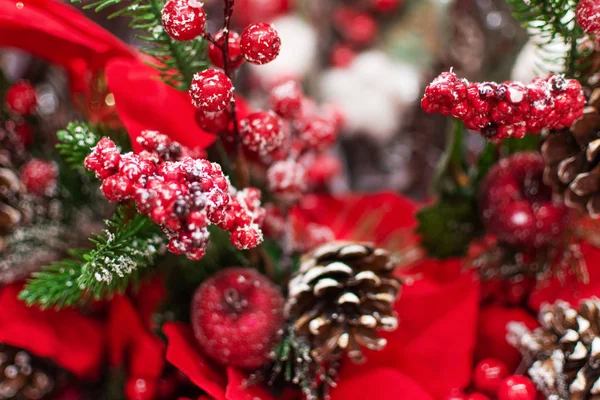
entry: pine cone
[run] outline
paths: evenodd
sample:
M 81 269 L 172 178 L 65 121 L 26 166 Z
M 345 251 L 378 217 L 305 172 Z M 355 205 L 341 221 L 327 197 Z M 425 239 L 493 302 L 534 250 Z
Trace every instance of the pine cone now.
M 552 400 L 600 400 L 600 299 L 594 298 L 581 301 L 578 311 L 561 300 L 553 305 L 548 305 L 541 310 L 539 318 L 542 326 L 530 332 L 521 324 L 509 324 L 509 338 L 522 352 L 525 360 L 532 362 L 529 373 L 536 385 Z
M 21 222 L 23 217 L 18 204 L 22 185 L 17 174 L 12 169 L 8 168 L 0 167 L 0 232 L 7 233 L 15 229 Z
M 569 207 L 585 210 L 593 217 L 600 217 L 600 88 L 596 88 L 592 93 L 582 117 L 574 122 L 570 129 L 553 132 L 547 137 L 542 146 L 542 153 L 546 166 L 544 174 L 544 181 L 553 187 L 556 193 L 562 196 Z
M 23 400 L 35 400 L 48 398 L 55 390 L 59 386 L 66 381 L 68 373 L 58 368 L 50 362 L 44 360 L 36 357 L 23 350 L 10 346 L 0 344 L 0 399 Z
M 285 316 L 292 321 L 297 335 L 311 338 L 312 356 L 318 361 L 334 361 L 346 350 L 353 361 L 358 363 L 364 360 L 361 345 L 373 350 L 381 350 L 386 344 L 386 340 L 377 336 L 376 329 L 392 331 L 397 327 L 398 322 L 393 310 L 394 302 L 400 290 L 401 282 L 391 275 L 394 267 L 387 251 L 376 248 L 371 244 L 352 242 L 332 242 L 321 246 L 302 257 L 299 272 L 289 283 L 289 296 L 285 308 Z

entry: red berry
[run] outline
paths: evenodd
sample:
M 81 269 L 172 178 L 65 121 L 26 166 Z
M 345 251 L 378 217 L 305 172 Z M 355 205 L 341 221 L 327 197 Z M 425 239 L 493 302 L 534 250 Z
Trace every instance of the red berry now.
M 242 27 L 252 23 L 263 21 L 270 21 L 289 10 L 292 6 L 294 0 L 235 0 L 235 11 L 233 14 L 233 18 L 237 20 Z
M 196 110 L 195 119 L 198 126 L 202 129 L 210 133 L 216 133 L 214 134 L 222 133 L 227 131 L 231 120 L 231 115 L 230 111 L 227 107 L 226 109 L 220 111 L 214 112 L 206 112 L 202 110 L 198 109 Z
M 194 75 L 189 92 L 194 106 L 205 112 L 217 112 L 223 110 L 231 103 L 234 89 L 231 81 L 223 72 L 212 69 L 208 69 Z
M 56 192 L 58 172 L 57 166 L 53 162 L 37 159 L 33 159 L 24 166 L 21 172 L 21 178 L 28 192 L 41 196 L 51 196 Z
M 274 112 L 259 111 L 249 115 L 240 122 L 240 134 L 243 145 L 249 150 L 262 156 L 266 156 L 281 146 L 285 137 L 285 133 L 281 119 Z
M 307 147 L 319 151 L 325 150 L 333 145 L 337 138 L 337 130 L 333 121 L 327 118 L 321 117 L 315 117 L 308 121 L 300 133 L 300 137 Z
M 303 157 L 300 161 L 307 169 L 307 181 L 310 185 L 317 186 L 327 185 L 331 180 L 339 174 L 342 168 L 339 158 L 327 153 L 314 157 L 310 157 L 310 160 L 304 160 L 310 156 Z
M 306 188 L 306 171 L 302 165 L 293 160 L 285 160 L 274 163 L 267 171 L 267 178 L 270 190 L 283 200 L 292 202 L 298 199 L 302 194 Z
M 447 395 L 441 399 L 444 400 L 465 400 L 467 399 L 467 395 L 455 389 L 456 390 L 453 390 L 451 394 Z
M 481 361 L 475 366 L 473 380 L 476 390 L 490 394 L 494 394 L 497 390 L 502 380 L 508 376 L 509 372 L 507 366 L 501 361 L 493 358 L 489 358 Z
M 270 106 L 277 114 L 286 119 L 292 119 L 298 116 L 301 111 L 303 100 L 303 93 L 299 83 L 294 80 L 288 80 L 273 87 L 270 92 L 270 99 L 269 97 Z
M 241 50 L 246 60 L 251 63 L 256 64 L 265 64 L 274 60 L 279 54 L 281 44 L 281 40 L 277 31 L 270 24 L 264 23 L 258 23 L 247 26 L 243 32 L 241 38 Z
M 356 56 L 355 52 L 351 47 L 344 45 L 338 45 L 332 50 L 331 57 L 331 66 L 339 68 L 345 68 L 351 65 L 354 60 Z
M 159 394 L 159 390 L 157 382 L 153 379 L 135 378 L 129 378 L 125 386 L 125 393 L 127 400 L 153 400 L 157 399 Z
M 283 324 L 283 309 L 284 299 L 277 287 L 265 277 L 254 270 L 246 268 L 228 268 L 217 273 L 203 283 L 197 290 L 192 301 L 191 314 L 191 321 L 196 338 L 204 353 L 223 365 L 249 369 L 258 368 L 269 360 L 269 354 L 278 338 Z
M 402 4 L 404 0 L 371 0 L 371 6 L 374 11 L 384 13 L 391 12 L 397 10 Z
M 109 201 L 118 202 L 123 201 L 130 197 L 133 194 L 134 190 L 133 182 L 122 175 L 118 174 L 109 177 L 104 180 L 101 187 L 102 191 L 105 196 Z
M 491 400 L 489 397 L 483 394 L 479 393 L 473 393 L 469 395 L 468 395 L 465 400 Z
M 358 46 L 366 46 L 373 42 L 377 35 L 378 31 L 378 27 L 377 23 L 373 17 L 366 13 L 357 13 L 351 17 L 343 30 L 343 35 L 349 42 Z
M 497 235 L 500 240 L 514 246 L 529 248 L 537 248 L 549 245 L 554 240 L 561 235 L 565 228 L 568 215 L 566 207 L 562 204 L 553 204 L 551 188 L 543 183 L 544 161 L 538 153 L 518 153 L 502 160 L 491 168 L 481 185 L 480 208 L 485 226 L 488 232 Z
M 240 35 L 236 32 L 230 30 L 228 40 L 228 67 L 232 69 L 236 69 L 240 67 L 244 60 L 241 52 Z M 210 43 L 208 47 L 208 56 L 213 65 L 219 68 L 224 68 L 223 55 L 222 50 L 213 43 Z M 224 34 L 222 30 L 216 34 L 214 38 L 217 43 L 223 47 L 224 47 Z
M 258 226 L 249 225 L 244 227 L 239 228 L 231 232 L 231 241 L 234 246 L 239 250 L 246 250 L 258 246 L 263 240 L 263 236 L 262 232 Z
M 512 375 L 502 381 L 498 389 L 497 394 L 498 400 L 535 400 L 537 395 L 535 387 L 531 381 L 531 380 L 524 376 L 520 375 Z
M 576 18 L 577 22 L 586 33 L 595 34 L 600 33 L 600 3 L 595 0 L 580 0 L 577 5 L 576 10 Z
M 162 23 L 167 34 L 172 38 L 176 40 L 183 41 L 191 40 L 205 32 L 206 16 L 203 6 L 203 3 L 197 0 L 171 0 L 167 2 L 162 11 Z
M 9 110 L 10 111 L 18 115 L 28 116 L 34 113 L 37 106 L 37 95 L 34 87 L 28 81 L 21 81 L 10 86 L 6 93 L 5 98 L 6 105 Z

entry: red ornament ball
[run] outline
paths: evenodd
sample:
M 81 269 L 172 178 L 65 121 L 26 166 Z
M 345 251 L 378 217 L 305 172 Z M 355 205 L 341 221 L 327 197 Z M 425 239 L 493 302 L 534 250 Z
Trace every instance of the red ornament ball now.
M 7 91 L 5 96 L 5 100 L 8 110 L 18 115 L 27 116 L 33 114 L 37 106 L 37 94 L 35 89 L 28 81 L 21 81 L 12 85 Z
M 154 400 L 158 398 L 159 393 L 159 389 L 158 385 L 156 381 L 152 379 L 136 378 L 131 378 L 127 380 L 125 387 L 125 393 L 127 400 Z
M 281 119 L 274 113 L 270 111 L 260 111 L 249 114 L 245 119 L 240 121 L 240 134 L 243 146 L 247 149 L 262 156 L 266 156 L 281 146 L 285 137 L 285 133 Z
M 162 11 L 162 23 L 165 30 L 170 37 L 176 40 L 183 41 L 191 40 L 203 34 L 205 30 L 206 20 L 206 15 L 203 7 L 203 3 L 198 0 L 171 0 L 167 2 Z
M 269 102 L 272 109 L 283 118 L 288 119 L 292 119 L 298 116 L 301 112 L 303 100 L 303 93 L 300 84 L 294 80 L 288 80 L 273 87 L 270 92 Z
M 521 375 L 512 375 L 501 382 L 497 392 L 497 400 L 535 400 L 537 395 L 536 389 L 530 379 Z
M 244 58 L 241 51 L 240 36 L 237 32 L 231 31 L 230 30 L 228 40 L 228 67 L 232 69 L 237 69 L 242 65 Z M 224 68 L 223 55 L 222 50 L 213 43 L 210 43 L 208 47 L 208 56 L 213 65 L 219 68 Z M 224 47 L 224 34 L 222 30 L 215 35 L 214 39 L 220 46 Z
M 189 92 L 194 106 L 205 112 L 216 112 L 224 110 L 232 101 L 234 88 L 232 82 L 223 72 L 212 69 L 208 69 L 194 75 Z
M 228 130 L 231 119 L 231 115 L 230 111 L 227 107 L 226 109 L 220 111 L 214 112 L 206 112 L 200 109 L 196 110 L 195 119 L 198 126 L 202 129 L 210 133 L 216 134 L 225 132 Z
M 21 172 L 21 178 L 28 192 L 40 196 L 52 196 L 57 191 L 57 184 L 58 170 L 56 164 L 52 162 L 39 159 L 33 159 L 24 166 Z
M 192 302 L 191 321 L 196 338 L 203 352 L 222 365 L 251 369 L 259 367 L 269 360 L 269 354 L 278 339 L 284 322 L 283 313 L 284 298 L 276 286 L 265 277 L 254 270 L 246 268 L 228 268 L 217 273 L 207 280 L 197 289 Z
M 489 358 L 481 361 L 475 366 L 473 380 L 477 390 L 490 394 L 494 394 L 497 390 L 502 380 L 508 376 L 509 372 L 507 366 L 501 361 L 493 358 Z
M 371 6 L 374 11 L 382 13 L 392 12 L 398 9 L 402 4 L 404 0 L 371 0 Z
M 586 33 L 593 34 L 600 34 L 600 1 L 596 0 L 580 0 L 577 5 L 576 10 L 576 18 L 577 22 Z
M 265 23 L 250 24 L 243 32 L 241 38 L 241 50 L 246 60 L 251 63 L 260 65 L 268 63 L 272 61 L 278 56 L 281 45 L 281 40 L 277 31 L 272 25 Z
M 567 224 L 568 214 L 566 207 L 562 204 L 552 202 L 552 189 L 543 183 L 544 161 L 539 153 L 518 153 L 501 160 L 491 168 L 481 185 L 480 200 L 480 207 L 486 232 L 496 235 L 498 239 L 511 245 L 523 248 L 538 248 L 549 245 L 562 234 Z

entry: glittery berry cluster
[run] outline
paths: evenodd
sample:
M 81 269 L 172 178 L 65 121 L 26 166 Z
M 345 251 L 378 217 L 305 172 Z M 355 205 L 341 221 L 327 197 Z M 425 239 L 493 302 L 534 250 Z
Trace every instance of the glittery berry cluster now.
M 260 191 L 251 187 L 237 192 L 223 174 L 220 166 L 205 159 L 197 159 L 187 156 L 184 148 L 164 135 L 146 130 L 136 141 L 145 149 L 137 154 L 131 153 L 121 154 L 112 140 L 103 137 L 86 159 L 85 166 L 103 180 L 101 189 L 108 200 L 116 202 L 134 200 L 138 211 L 145 214 L 162 227 L 169 239 L 169 250 L 176 254 L 185 254 L 189 259 L 198 260 L 204 255 L 209 239 L 208 225 L 215 224 L 230 232 L 232 242 L 238 249 L 247 249 L 258 245 L 262 240 L 261 223 L 264 212 L 260 205 Z
M 450 115 L 465 122 L 465 126 L 470 129 L 480 131 L 483 136 L 491 140 L 500 140 L 509 137 L 522 138 L 526 133 L 539 134 L 543 128 L 561 129 L 569 126 L 582 115 L 585 101 L 579 82 L 573 79 L 566 79 L 558 75 L 551 75 L 545 78 L 537 78 L 527 85 L 515 82 L 495 83 L 491 82 L 471 83 L 464 79 L 460 79 L 452 72 L 445 72 L 440 75 L 427 87 L 421 103 L 424 110 L 429 113 L 439 112 L 443 115 Z

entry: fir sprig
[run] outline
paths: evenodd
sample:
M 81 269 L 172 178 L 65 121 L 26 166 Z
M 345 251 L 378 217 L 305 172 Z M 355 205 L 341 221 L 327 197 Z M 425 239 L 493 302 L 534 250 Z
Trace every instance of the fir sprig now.
M 165 241 L 156 224 L 146 216 L 136 213 L 131 217 L 132 210 L 128 207 L 121 206 L 110 221 L 106 221 L 107 227 L 101 234 L 96 234 L 89 240 L 95 245 L 90 251 L 76 250 L 71 252 L 71 258 L 57 262 L 32 275 L 24 290 L 20 293 L 20 298 L 30 304 L 38 304 L 43 308 L 73 306 L 90 298 L 99 299 L 109 298 L 115 293 L 121 293 L 131 284 L 139 281 L 144 268 L 151 266 L 158 255 L 164 253 Z
M 180 90 L 188 90 L 194 74 L 206 68 L 208 64 L 206 57 L 206 41 L 202 38 L 198 38 L 185 42 L 174 40 L 164 31 L 161 20 L 161 12 L 164 5 L 164 0 L 135 0 L 126 1 L 126 5 L 111 14 L 109 18 L 120 16 L 131 17 L 130 27 L 141 32 L 135 37 L 148 44 L 142 47 L 141 51 L 153 57 L 157 61 L 152 66 L 159 70 L 162 79 L 170 85 Z M 84 9 L 94 9 L 96 12 L 116 6 L 121 6 L 126 0 L 98 0 L 85 6 Z
M 537 34 L 541 40 L 538 44 L 543 60 L 552 63 L 564 64 L 563 71 L 543 71 L 548 72 L 563 73 L 570 77 L 582 78 L 582 74 L 588 67 L 587 59 L 590 54 L 590 50 L 583 50 L 580 45 L 585 36 L 585 34 L 575 19 L 575 9 L 579 0 L 507 0 L 516 19 L 520 21 L 524 27 Z M 565 43 L 567 50 L 565 54 L 556 52 L 550 48 L 557 42 Z

